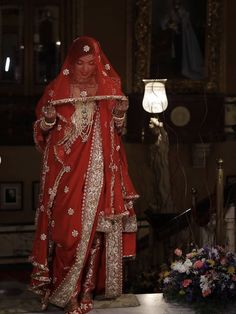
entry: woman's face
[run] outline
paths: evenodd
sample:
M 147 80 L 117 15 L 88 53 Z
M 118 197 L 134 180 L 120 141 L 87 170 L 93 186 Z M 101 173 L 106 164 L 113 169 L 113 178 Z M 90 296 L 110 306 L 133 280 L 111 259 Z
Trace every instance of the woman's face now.
M 95 59 L 93 55 L 92 54 L 88 54 L 81 57 L 77 60 L 75 64 L 74 71 L 75 78 L 81 80 L 86 81 L 93 77 L 95 75 L 96 69 Z

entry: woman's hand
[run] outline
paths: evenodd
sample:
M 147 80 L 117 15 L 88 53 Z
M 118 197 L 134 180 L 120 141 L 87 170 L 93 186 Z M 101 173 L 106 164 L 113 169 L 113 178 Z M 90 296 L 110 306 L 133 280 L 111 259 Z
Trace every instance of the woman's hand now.
M 129 106 L 128 98 L 124 96 L 121 100 L 118 100 L 115 107 L 113 111 L 113 115 L 120 118 L 120 117 L 124 116 L 124 114 L 127 110 Z
M 42 108 L 42 113 L 44 117 L 46 123 L 54 123 L 56 119 L 56 110 L 54 106 L 50 104 L 48 104 Z
M 114 111 L 119 112 L 119 113 L 122 112 L 122 113 L 126 112 L 129 107 L 129 102 L 128 98 L 124 97 L 120 100 L 118 100 L 116 105 L 114 109 Z
M 113 117 L 114 123 L 119 134 L 122 134 L 123 128 L 124 130 L 126 116 L 126 112 L 128 108 L 128 99 L 124 96 L 122 99 L 117 101 L 116 105 L 113 110 Z
M 42 108 L 42 111 L 43 117 L 41 120 L 40 125 L 41 129 L 45 132 L 47 132 L 51 129 L 53 128 L 56 123 L 56 117 L 57 115 L 55 107 L 49 103 L 47 105 Z

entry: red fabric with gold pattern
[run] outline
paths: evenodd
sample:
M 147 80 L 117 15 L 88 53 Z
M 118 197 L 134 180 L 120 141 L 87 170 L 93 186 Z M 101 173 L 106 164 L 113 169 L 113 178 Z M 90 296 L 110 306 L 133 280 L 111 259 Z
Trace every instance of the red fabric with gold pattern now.
M 84 266 L 88 255 L 96 228 L 99 213 L 109 219 L 125 215 L 131 217 L 135 216 L 131 202 L 138 197 L 134 189 L 128 174 L 127 163 L 123 146 L 113 118 L 115 108 L 120 105 L 120 99 L 102 99 L 83 103 L 80 99 L 92 96 L 123 96 L 119 77 L 102 51 L 98 42 L 90 37 L 80 37 L 73 42 L 60 72 L 53 82 L 48 85 L 36 108 L 37 119 L 34 125 L 34 136 L 36 145 L 43 154 L 43 161 L 39 202 L 36 219 L 37 225 L 31 258 L 34 266 L 31 284 L 31 289 L 40 294 L 44 294 L 46 289 L 50 289 L 51 295 L 61 285 L 75 262 L 75 258 L 87 222 L 83 221 L 83 209 L 89 170 L 92 166 L 91 161 L 96 129 L 100 130 L 102 153 L 103 170 L 100 174 L 102 185 L 98 190 L 96 211 L 85 254 L 83 260 Z M 49 103 L 53 103 L 56 109 L 57 117 L 56 123 L 47 133 L 41 129 L 41 122 L 43 118 L 42 108 Z M 129 250 L 125 249 L 125 254 L 135 254 L 135 244 L 132 240 L 133 245 Z M 80 284 L 81 274 L 78 278 L 78 292 Z M 49 263 L 50 253 L 53 261 Z M 77 101 L 71 100 L 79 98 L 79 106 Z M 130 246 L 123 244 L 126 248 Z

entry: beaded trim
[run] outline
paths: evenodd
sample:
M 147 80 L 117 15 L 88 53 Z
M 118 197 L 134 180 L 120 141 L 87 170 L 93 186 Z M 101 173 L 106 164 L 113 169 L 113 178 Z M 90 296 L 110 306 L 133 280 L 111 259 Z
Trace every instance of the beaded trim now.
M 103 96 L 94 96 L 84 97 L 68 98 L 56 100 L 50 102 L 51 105 L 59 105 L 67 103 L 77 104 L 79 102 L 89 102 L 99 100 L 127 100 L 126 96 L 118 95 L 107 95 Z
M 93 122 L 93 117 L 95 110 L 96 106 L 96 102 L 81 103 L 80 101 L 80 106 L 76 106 L 76 108 L 71 119 L 76 128 L 75 134 L 72 134 L 74 135 L 70 137 L 70 145 L 75 141 L 78 136 L 80 136 L 82 140 L 82 142 L 86 142 L 88 139 L 92 128 Z
M 122 293 L 122 280 L 123 276 L 122 263 L 122 258 L 123 254 L 122 249 L 122 221 L 121 219 L 114 222 L 112 226 L 112 232 L 107 233 L 105 234 L 106 246 L 106 273 L 105 296 L 108 298 L 112 298 L 120 296 Z
M 97 114 L 94 127 L 93 138 L 90 157 L 89 164 L 86 176 L 85 189 L 83 198 L 82 211 L 82 231 L 81 240 L 77 248 L 76 257 L 75 262 L 68 273 L 59 286 L 53 293 L 50 298 L 50 302 L 58 306 L 64 307 L 72 296 L 81 273 L 83 267 L 84 261 L 86 255 L 91 234 L 96 214 L 96 211 L 100 197 L 101 190 L 103 185 L 103 162 L 102 149 L 100 124 L 100 119 L 99 114 Z

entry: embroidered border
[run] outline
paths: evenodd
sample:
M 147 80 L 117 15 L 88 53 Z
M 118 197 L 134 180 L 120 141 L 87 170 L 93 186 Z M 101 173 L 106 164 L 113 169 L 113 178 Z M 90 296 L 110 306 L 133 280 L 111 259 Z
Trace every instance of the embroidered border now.
M 122 219 L 122 232 L 136 232 L 137 230 L 137 220 L 136 215 L 130 216 L 129 217 L 129 212 L 124 212 L 122 214 L 110 217 L 104 217 L 104 216 L 100 214 L 98 220 L 96 231 L 101 232 L 108 233 L 113 231 L 113 225 L 114 221 L 116 221 L 120 219 Z
M 136 232 L 137 230 L 137 221 L 136 216 L 130 216 L 132 217 L 125 216 L 123 219 L 123 232 Z
M 122 95 L 104 95 L 99 96 L 94 96 L 84 97 L 70 98 L 60 99 L 52 101 L 51 102 L 52 105 L 62 105 L 69 102 L 73 104 L 77 103 L 78 101 L 83 102 L 93 101 L 100 100 L 108 100 L 112 99 L 121 100 L 127 100 L 127 97 Z
M 111 119 L 110 126 L 110 131 L 111 139 L 110 137 L 111 142 L 111 146 L 110 163 L 109 167 L 111 170 L 111 174 L 110 191 L 110 201 L 111 199 L 110 206 L 112 214 L 114 214 L 114 193 L 115 175 L 116 165 L 115 165 L 113 160 L 114 152 L 114 123 Z
M 50 302 L 58 306 L 64 307 L 67 303 L 72 295 L 74 291 L 82 270 L 90 238 L 90 236 L 93 226 L 97 208 L 103 184 L 103 160 L 101 138 L 100 121 L 99 112 L 96 117 L 94 128 L 93 136 L 93 140 L 91 150 L 90 159 L 87 172 L 85 186 L 85 190 L 83 199 L 82 210 L 82 234 L 80 243 L 78 245 L 76 253 L 76 260 L 74 264 L 60 285 L 53 293 L 50 298 Z
M 106 244 L 106 277 L 105 296 L 108 298 L 113 298 L 118 296 L 122 294 L 122 280 L 123 276 L 122 261 L 122 254 L 123 256 L 122 247 L 122 220 L 121 219 L 114 221 L 111 232 L 105 234 Z

